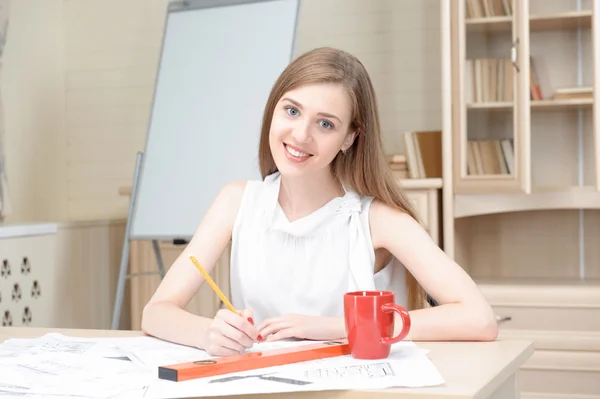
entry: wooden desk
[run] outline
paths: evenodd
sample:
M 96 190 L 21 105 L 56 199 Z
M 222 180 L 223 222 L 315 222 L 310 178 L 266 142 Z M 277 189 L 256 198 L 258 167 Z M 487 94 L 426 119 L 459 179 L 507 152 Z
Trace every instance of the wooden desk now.
M 260 395 L 246 395 L 243 399 L 323 399 L 327 398 L 340 399 L 446 399 L 512 399 L 520 397 L 517 378 L 517 373 L 520 367 L 533 353 L 533 344 L 528 341 L 513 341 L 500 341 L 483 343 L 467 342 L 441 342 L 417 343 L 419 346 L 430 350 L 429 356 L 447 383 L 440 387 L 420 388 L 402 388 L 372 391 L 329 391 Z M 123 331 L 52 329 L 17 327 L 0 328 L 0 343 L 9 338 L 24 338 L 37 337 L 49 332 L 57 332 L 68 336 L 87 337 L 109 337 L 138 336 L 143 333 L 136 331 Z M 223 396 L 219 399 L 235 399 L 235 397 Z

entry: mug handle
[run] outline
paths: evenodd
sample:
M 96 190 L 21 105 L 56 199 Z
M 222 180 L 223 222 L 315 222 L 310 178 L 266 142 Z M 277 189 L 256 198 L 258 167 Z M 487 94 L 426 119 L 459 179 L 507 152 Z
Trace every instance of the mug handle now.
M 411 320 L 410 316 L 408 312 L 405 308 L 394 303 L 387 303 L 382 305 L 381 309 L 385 312 L 393 311 L 398 313 L 401 317 L 402 321 L 402 329 L 400 333 L 395 337 L 382 337 L 382 344 L 393 344 L 398 342 L 405 338 L 409 331 L 411 326 Z

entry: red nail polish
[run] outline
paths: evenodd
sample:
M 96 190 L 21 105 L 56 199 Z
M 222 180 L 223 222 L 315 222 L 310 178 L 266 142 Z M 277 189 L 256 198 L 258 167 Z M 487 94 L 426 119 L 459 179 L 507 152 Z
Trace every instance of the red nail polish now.
M 264 341 L 264 339 L 260 334 L 257 336 L 257 340 L 260 341 Z
M 250 317 L 247 319 L 249 323 L 250 322 L 253 326 L 254 324 L 254 322 L 252 317 Z

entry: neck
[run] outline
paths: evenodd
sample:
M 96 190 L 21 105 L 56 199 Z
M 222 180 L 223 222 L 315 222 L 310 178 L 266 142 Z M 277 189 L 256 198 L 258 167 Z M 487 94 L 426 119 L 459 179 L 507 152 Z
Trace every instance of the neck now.
M 334 198 L 345 194 L 342 187 L 329 171 L 323 173 L 306 176 L 297 177 L 281 176 L 281 182 L 278 201 L 281 207 L 289 220 L 292 221 L 307 216 L 323 206 Z

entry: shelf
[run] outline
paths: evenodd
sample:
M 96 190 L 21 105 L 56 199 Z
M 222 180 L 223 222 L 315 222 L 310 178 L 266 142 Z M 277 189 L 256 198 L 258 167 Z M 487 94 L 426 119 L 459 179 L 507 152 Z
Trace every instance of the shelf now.
M 573 278 L 555 279 L 479 279 L 475 278 L 475 281 L 490 302 L 497 306 L 517 306 L 548 305 L 564 307 L 570 307 L 591 306 L 600 307 L 600 279 L 587 279 L 582 280 Z
M 592 18 L 592 10 L 586 10 L 549 15 L 531 15 L 529 21 L 530 31 L 561 30 L 572 30 L 580 28 L 587 29 L 591 28 Z M 484 32 L 488 33 L 503 32 L 509 32 L 512 30 L 513 16 L 502 16 L 500 17 L 470 18 L 465 21 L 467 32 L 472 33 L 476 32 L 479 33 Z
M 583 98 L 579 99 L 573 99 L 551 100 L 553 99 L 545 100 L 531 100 L 531 108 L 542 109 L 563 109 L 580 107 L 581 106 L 590 107 L 594 104 L 593 98 Z
M 512 26 L 513 16 L 501 16 L 499 17 L 492 17 L 474 18 L 470 18 L 465 20 L 466 29 L 468 33 L 477 33 L 508 32 L 512 31 Z
M 600 191 L 596 191 L 594 187 L 570 187 L 568 188 L 558 188 L 542 190 L 537 190 L 529 194 L 470 194 L 456 195 L 455 200 L 455 218 L 461 218 L 499 213 L 540 210 L 561 209 L 600 209 Z
M 499 102 L 485 102 L 469 103 L 466 105 L 467 109 L 478 110 L 512 110 L 513 106 L 512 102 L 505 101 Z
M 512 180 L 515 178 L 513 175 L 504 173 L 506 174 L 469 174 L 464 176 L 463 179 L 466 180 L 472 180 L 474 181 L 483 179 L 487 181 L 492 180 L 500 181 L 505 180 Z
M 594 331 L 581 331 L 565 329 L 561 330 L 517 329 L 505 327 L 501 328 L 499 334 L 499 340 L 527 340 L 534 341 L 536 349 L 542 350 L 559 351 L 571 351 L 576 352 L 587 351 L 600 352 L 600 332 Z M 533 399 L 539 397 L 535 396 Z
M 397 182 L 401 188 L 412 189 L 437 189 L 442 188 L 442 178 L 427 178 L 423 179 L 398 179 Z
M 580 107 L 591 107 L 593 104 L 593 98 L 582 98 L 580 99 L 570 99 L 554 100 L 550 99 L 546 100 L 531 100 L 530 103 L 532 109 L 546 110 L 547 109 L 566 109 Z M 513 110 L 513 102 L 482 102 L 480 103 L 471 103 L 467 104 L 467 109 L 472 110 Z
M 479 278 L 475 277 L 474 280 L 478 285 L 483 288 L 491 295 L 493 294 L 500 299 L 506 296 L 505 290 L 509 287 L 518 287 L 525 295 L 532 293 L 538 295 L 548 293 L 548 290 L 558 289 L 564 291 L 568 291 L 574 287 L 590 287 L 596 295 L 600 295 L 600 291 L 596 291 L 600 286 L 600 278 L 590 278 L 586 279 L 572 278 L 542 278 L 538 277 L 532 278 L 513 278 L 507 277 Z M 600 303 L 600 296 L 598 300 Z
M 592 10 L 587 10 L 583 11 L 579 11 L 563 13 L 555 15 L 541 16 L 530 16 L 530 31 L 559 30 L 572 30 L 580 28 L 587 29 L 591 28 L 592 14 Z

